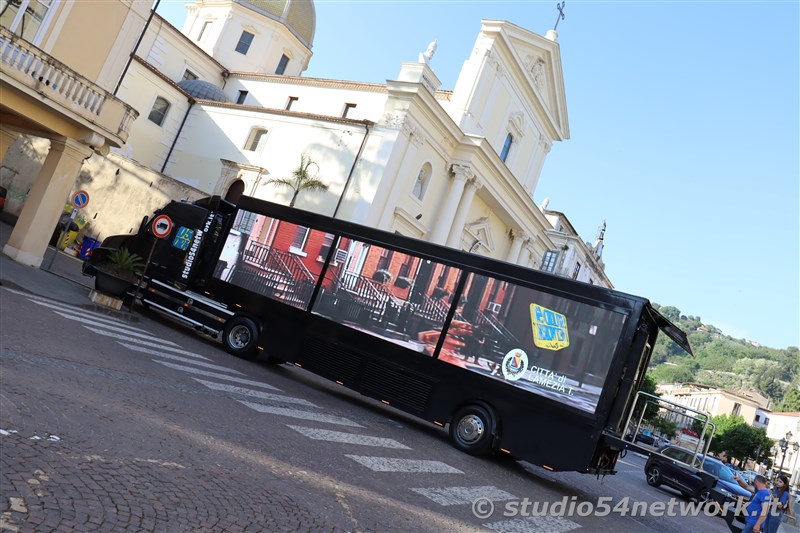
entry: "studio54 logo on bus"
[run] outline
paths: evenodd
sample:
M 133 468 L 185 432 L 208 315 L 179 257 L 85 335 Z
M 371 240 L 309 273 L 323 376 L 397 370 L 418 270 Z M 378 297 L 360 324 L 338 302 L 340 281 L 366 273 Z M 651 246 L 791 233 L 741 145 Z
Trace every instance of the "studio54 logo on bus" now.
M 535 346 L 545 349 L 556 351 L 565 348 L 569 346 L 569 336 L 567 322 L 565 315 L 546 308 L 537 304 L 531 304 L 530 309 L 534 341 Z

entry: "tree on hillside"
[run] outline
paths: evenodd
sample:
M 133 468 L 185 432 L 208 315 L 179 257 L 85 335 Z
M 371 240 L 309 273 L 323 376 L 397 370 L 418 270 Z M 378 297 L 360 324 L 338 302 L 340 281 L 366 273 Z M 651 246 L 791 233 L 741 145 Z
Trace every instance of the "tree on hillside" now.
M 790 386 L 783 399 L 774 410 L 781 412 L 800 412 L 800 389 L 796 386 Z
M 319 167 L 317 163 L 308 155 L 302 153 L 300 165 L 292 171 L 292 178 L 276 178 L 268 180 L 266 183 L 271 183 L 277 185 L 290 187 L 293 191 L 293 194 L 289 206 L 294 207 L 297 198 L 300 192 L 305 191 L 323 191 L 328 189 L 328 185 L 317 178 Z

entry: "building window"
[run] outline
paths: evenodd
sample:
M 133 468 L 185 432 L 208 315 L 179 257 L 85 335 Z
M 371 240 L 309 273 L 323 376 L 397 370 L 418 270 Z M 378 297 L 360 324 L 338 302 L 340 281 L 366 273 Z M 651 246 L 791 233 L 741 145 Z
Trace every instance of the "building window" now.
M 424 164 L 418 175 L 411 194 L 418 199 L 422 200 L 431 177 L 432 169 L 431 165 L 428 163 Z
M 261 152 L 263 148 L 268 130 L 261 128 L 254 128 L 251 132 L 244 149 L 248 151 L 256 151 Z
M 169 110 L 170 106 L 169 102 L 165 99 L 161 97 L 157 97 L 149 114 L 148 119 L 152 122 L 160 126 L 162 126 L 165 118 Z
M 349 112 L 356 108 L 357 106 L 356 104 L 352 103 L 346 103 L 343 110 L 342 117 L 344 118 L 348 117 Z
M 197 80 L 198 76 L 194 73 L 188 69 L 186 69 L 183 74 L 182 79 L 182 81 L 191 80 Z
M 249 235 L 257 219 L 258 214 L 243 210 L 240 210 L 237 215 L 237 218 L 235 222 L 234 227 L 244 233 Z
M 242 90 L 240 90 L 238 94 L 237 100 L 236 104 L 244 104 L 246 99 L 248 95 L 248 91 Z
M 289 57 L 284 54 L 283 54 L 280 59 L 277 67 L 275 73 L 278 75 L 283 75 L 286 70 L 287 67 L 289 62 Z
M 304 249 L 306 244 L 309 232 L 309 228 L 301 226 L 298 226 L 290 248 L 290 251 L 297 254 L 305 255 Z
M 33 44 L 40 44 L 43 29 L 50 17 L 53 0 L 0 0 L 0 25 Z
M 299 98 L 300 97 L 293 96 L 289 96 L 287 103 L 285 107 L 285 110 L 291 110 L 291 109 L 293 105 Z
M 731 414 L 733 415 L 731 416 L 739 416 L 741 411 L 741 404 L 739 403 L 734 403 L 734 406 Z
M 235 51 L 240 53 L 246 55 L 252 43 L 254 36 L 255 35 L 246 31 L 243 31 L 238 42 L 236 46 Z
M 578 262 L 576 262 L 575 268 L 574 268 L 572 276 L 572 279 L 577 279 L 581 269 L 581 264 Z
M 205 21 L 198 35 L 197 40 L 198 42 L 202 40 L 211 24 L 211 21 Z
M 542 263 L 541 270 L 547 272 L 554 272 L 558 256 L 558 251 L 551 251 L 546 251 Z
M 503 147 L 500 155 L 500 159 L 504 162 L 506 162 L 508 156 L 514 139 L 512 134 L 508 133 Z
M 756 422 L 760 422 L 760 415 L 756 414 L 755 416 L 755 420 Z

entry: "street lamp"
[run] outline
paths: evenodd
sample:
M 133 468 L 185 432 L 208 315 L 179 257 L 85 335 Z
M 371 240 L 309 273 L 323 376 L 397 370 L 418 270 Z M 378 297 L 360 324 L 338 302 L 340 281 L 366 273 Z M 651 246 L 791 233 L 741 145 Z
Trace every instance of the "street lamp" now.
M 779 476 L 783 471 L 783 466 L 787 449 L 789 445 L 789 441 L 792 436 L 792 432 L 790 431 L 786 433 L 785 438 L 780 439 L 778 443 L 778 447 L 779 447 L 782 453 L 782 458 L 778 472 Z M 793 446 L 798 446 L 795 442 Z

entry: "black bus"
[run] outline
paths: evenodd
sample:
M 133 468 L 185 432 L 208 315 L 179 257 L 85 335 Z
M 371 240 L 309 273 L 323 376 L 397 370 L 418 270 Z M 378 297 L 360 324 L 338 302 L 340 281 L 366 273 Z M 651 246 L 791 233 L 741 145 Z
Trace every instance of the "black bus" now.
M 624 430 L 660 329 L 691 353 L 686 335 L 639 297 L 305 211 L 247 197 L 233 205 L 216 197 L 191 203 L 173 202 L 157 212 L 173 218 L 172 234 L 156 243 L 140 300 L 144 306 L 156 308 L 221 339 L 228 352 L 244 357 L 259 354 L 293 364 L 447 429 L 453 446 L 475 456 L 498 452 L 554 470 L 610 474 L 623 447 Z M 105 249 L 125 246 L 145 256 L 154 240 L 145 222 L 136 235 L 111 237 L 102 244 Z

